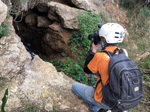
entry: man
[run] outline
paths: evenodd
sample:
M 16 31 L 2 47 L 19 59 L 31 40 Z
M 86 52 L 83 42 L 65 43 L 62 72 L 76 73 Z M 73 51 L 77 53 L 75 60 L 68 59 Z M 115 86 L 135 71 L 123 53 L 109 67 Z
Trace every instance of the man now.
M 113 107 L 110 107 L 104 102 L 102 94 L 102 84 L 106 86 L 109 82 L 108 68 L 110 57 L 104 52 L 103 51 L 108 51 L 113 53 L 116 48 L 118 48 L 117 45 L 117 44 L 122 42 L 124 38 L 125 33 L 124 28 L 120 25 L 116 23 L 106 23 L 108 24 L 104 24 L 99 31 L 99 37 L 101 41 L 96 45 L 95 45 L 93 41 L 92 45 L 92 49 L 86 59 L 84 67 L 84 71 L 87 73 L 96 73 L 97 79 L 97 83 L 95 88 L 87 85 L 76 82 L 73 84 L 72 89 L 75 94 L 87 103 L 89 104 L 90 108 L 93 112 L 102 112 L 103 109 L 110 109 Z M 97 52 L 99 45 L 101 45 L 102 49 L 102 52 Z M 99 83 L 101 78 L 102 83 L 103 84 Z M 100 76 L 98 75 L 99 73 L 100 75 Z

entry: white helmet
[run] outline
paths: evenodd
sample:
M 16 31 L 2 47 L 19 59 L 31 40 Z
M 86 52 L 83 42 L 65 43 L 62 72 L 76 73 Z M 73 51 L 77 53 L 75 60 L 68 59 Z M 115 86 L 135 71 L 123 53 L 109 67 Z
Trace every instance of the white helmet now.
M 125 34 L 124 28 L 119 24 L 115 23 L 106 23 L 108 24 L 104 24 L 99 31 L 99 35 L 101 38 L 101 36 L 105 38 L 107 43 L 121 43 L 123 41 Z

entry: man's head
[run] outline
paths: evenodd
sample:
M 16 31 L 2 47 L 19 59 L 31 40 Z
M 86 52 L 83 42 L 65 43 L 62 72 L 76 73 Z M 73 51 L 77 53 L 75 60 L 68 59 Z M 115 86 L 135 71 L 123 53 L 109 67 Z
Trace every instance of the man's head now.
M 104 24 L 99 31 L 99 37 L 103 37 L 105 39 L 102 39 L 103 42 L 109 44 L 113 44 L 122 43 L 123 39 L 124 39 L 125 33 L 124 28 L 120 25 L 116 23 L 106 23 L 108 24 Z

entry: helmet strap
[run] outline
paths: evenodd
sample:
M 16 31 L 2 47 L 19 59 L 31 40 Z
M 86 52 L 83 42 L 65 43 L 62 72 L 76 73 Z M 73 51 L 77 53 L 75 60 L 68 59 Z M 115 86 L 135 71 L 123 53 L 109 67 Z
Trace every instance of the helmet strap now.
M 118 48 L 118 44 L 117 43 L 113 44 L 109 44 L 107 43 L 106 47 L 111 46 L 117 46 Z
M 103 42 L 103 39 L 101 45 L 102 43 L 102 50 L 104 50 L 106 46 L 106 43 Z
M 110 46 L 114 46 L 118 47 L 118 44 L 117 43 L 113 44 L 104 43 L 103 40 L 101 44 L 102 44 L 102 49 L 103 51 L 106 47 Z

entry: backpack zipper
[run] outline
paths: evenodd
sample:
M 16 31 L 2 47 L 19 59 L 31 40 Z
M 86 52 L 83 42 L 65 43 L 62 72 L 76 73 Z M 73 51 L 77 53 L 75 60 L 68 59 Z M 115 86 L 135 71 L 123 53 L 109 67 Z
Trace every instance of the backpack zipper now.
M 122 69 L 119 74 L 120 77 L 118 82 L 119 88 L 119 98 L 121 93 L 120 88 L 121 88 L 120 81 L 122 78 L 121 73 L 124 71 L 136 70 L 140 71 L 139 70 L 136 66 L 135 68 L 122 68 Z
M 127 77 L 128 87 L 128 98 L 130 96 L 131 90 L 129 82 L 130 82 L 129 79 L 128 74 L 125 76 Z
M 118 63 L 125 61 L 132 61 L 129 59 L 123 59 L 125 60 L 121 60 L 113 64 L 114 65 L 110 68 L 109 73 L 109 75 L 111 71 L 114 66 Z

